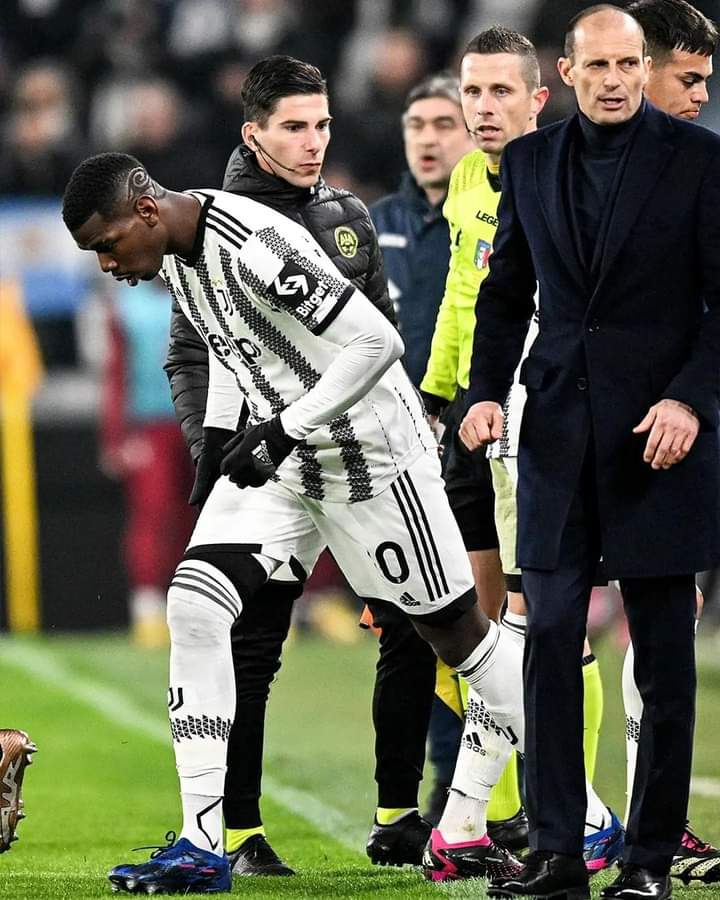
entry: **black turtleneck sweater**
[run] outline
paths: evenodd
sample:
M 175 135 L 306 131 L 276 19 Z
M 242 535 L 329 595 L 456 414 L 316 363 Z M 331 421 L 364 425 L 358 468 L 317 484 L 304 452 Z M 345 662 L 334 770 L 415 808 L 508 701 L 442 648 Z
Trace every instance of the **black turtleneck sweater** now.
M 632 118 L 618 125 L 598 125 L 579 112 L 579 126 L 571 149 L 570 179 L 570 208 L 574 234 L 581 260 L 588 274 L 594 274 L 600 261 L 609 222 L 634 133 L 644 110 L 644 102 Z

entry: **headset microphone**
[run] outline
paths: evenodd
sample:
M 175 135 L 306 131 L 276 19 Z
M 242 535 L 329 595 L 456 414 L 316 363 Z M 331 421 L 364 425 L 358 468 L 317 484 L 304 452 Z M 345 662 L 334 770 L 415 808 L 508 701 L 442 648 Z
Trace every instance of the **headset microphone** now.
M 254 135 L 251 139 L 254 145 L 263 156 L 271 161 L 281 168 L 287 171 L 295 174 L 298 170 L 287 166 L 282 163 L 269 154 L 262 146 Z

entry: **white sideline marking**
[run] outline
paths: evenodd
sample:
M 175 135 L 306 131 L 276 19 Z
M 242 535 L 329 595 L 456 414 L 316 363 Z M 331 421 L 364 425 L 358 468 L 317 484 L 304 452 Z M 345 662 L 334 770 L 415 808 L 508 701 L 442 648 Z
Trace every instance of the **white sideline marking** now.
M 705 797 L 720 797 L 720 778 L 706 777 L 697 777 L 691 779 L 691 784 L 690 789 L 692 794 Z
M 46 683 L 80 701 L 113 723 L 139 733 L 166 746 L 170 740 L 168 724 L 144 713 L 126 694 L 115 688 L 98 685 L 71 673 L 52 657 L 52 652 L 46 648 L 41 651 L 31 645 L 0 638 L 0 660 L 20 669 L 33 678 Z M 345 814 L 305 791 L 280 783 L 270 776 L 263 774 L 264 792 L 275 802 L 347 848 L 361 853 L 367 834 L 351 822 Z

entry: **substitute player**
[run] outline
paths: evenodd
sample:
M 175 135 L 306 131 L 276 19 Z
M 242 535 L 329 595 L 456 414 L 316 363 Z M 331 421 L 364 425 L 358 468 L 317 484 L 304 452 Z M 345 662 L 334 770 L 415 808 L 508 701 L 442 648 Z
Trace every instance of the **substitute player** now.
M 303 227 L 253 200 L 216 191 L 167 192 L 134 157 L 111 153 L 89 158 L 75 170 L 64 195 L 63 217 L 79 248 L 96 253 L 103 271 L 132 285 L 161 274 L 170 292 L 212 350 L 208 418 L 215 426 L 233 426 L 245 400 L 251 409 L 248 427 L 225 445 L 221 479 L 214 486 L 168 592 L 168 620 L 171 638 L 169 710 L 183 809 L 181 838 L 140 866 L 118 866 L 109 876 L 117 889 L 208 893 L 231 888 L 230 866 L 223 851 L 222 804 L 227 744 L 236 697 L 229 632 L 244 603 L 284 563 L 303 577 L 327 544 L 358 596 L 384 599 L 405 610 L 422 636 L 468 681 L 472 701 L 482 699 L 505 743 L 484 749 L 496 762 L 488 778 L 495 783 L 514 746 L 523 747 L 521 654 L 514 641 L 479 609 L 467 554 L 444 493 L 435 442 L 424 420 L 423 411 L 399 362 L 404 345 L 392 325 L 340 274 Z M 473 841 L 478 873 L 518 870 L 514 858 L 484 835 Z
M 330 137 L 330 115 L 327 84 L 318 68 L 292 57 L 277 55 L 260 60 L 251 68 L 243 84 L 243 140 L 230 157 L 222 189 L 257 200 L 304 226 L 349 282 L 356 286 L 392 324 L 396 324 L 383 268 L 383 256 L 367 209 L 355 195 L 327 184 L 321 174 Z M 376 762 L 377 808 L 367 850 L 372 861 L 384 864 L 419 864 L 431 828 L 418 813 L 418 790 L 425 758 L 425 740 L 432 702 L 436 656 L 403 615 L 390 604 L 371 601 L 372 613 L 382 627 L 373 699 Z M 284 566 L 252 597 L 244 598 L 243 612 L 232 628 L 233 659 L 236 673 L 236 709 L 228 746 L 228 761 L 223 808 L 226 829 L 225 844 L 234 873 L 243 876 L 284 876 L 293 874 L 267 840 L 260 807 L 263 744 L 266 709 L 271 683 L 279 668 L 283 644 L 288 635 L 294 601 L 303 593 L 303 584 Z M 202 507 L 218 477 L 223 447 L 235 430 L 204 426 L 210 354 L 206 343 L 174 302 L 167 365 L 178 420 L 198 469 L 191 501 Z

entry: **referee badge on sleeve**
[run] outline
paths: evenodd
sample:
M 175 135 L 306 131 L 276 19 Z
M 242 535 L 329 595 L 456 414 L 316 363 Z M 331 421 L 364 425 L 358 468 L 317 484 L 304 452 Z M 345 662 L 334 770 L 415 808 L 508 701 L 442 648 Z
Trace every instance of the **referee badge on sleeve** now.
M 490 256 L 492 252 L 492 244 L 482 239 L 479 239 L 476 245 L 474 261 L 477 269 L 482 270 L 488 266 Z

